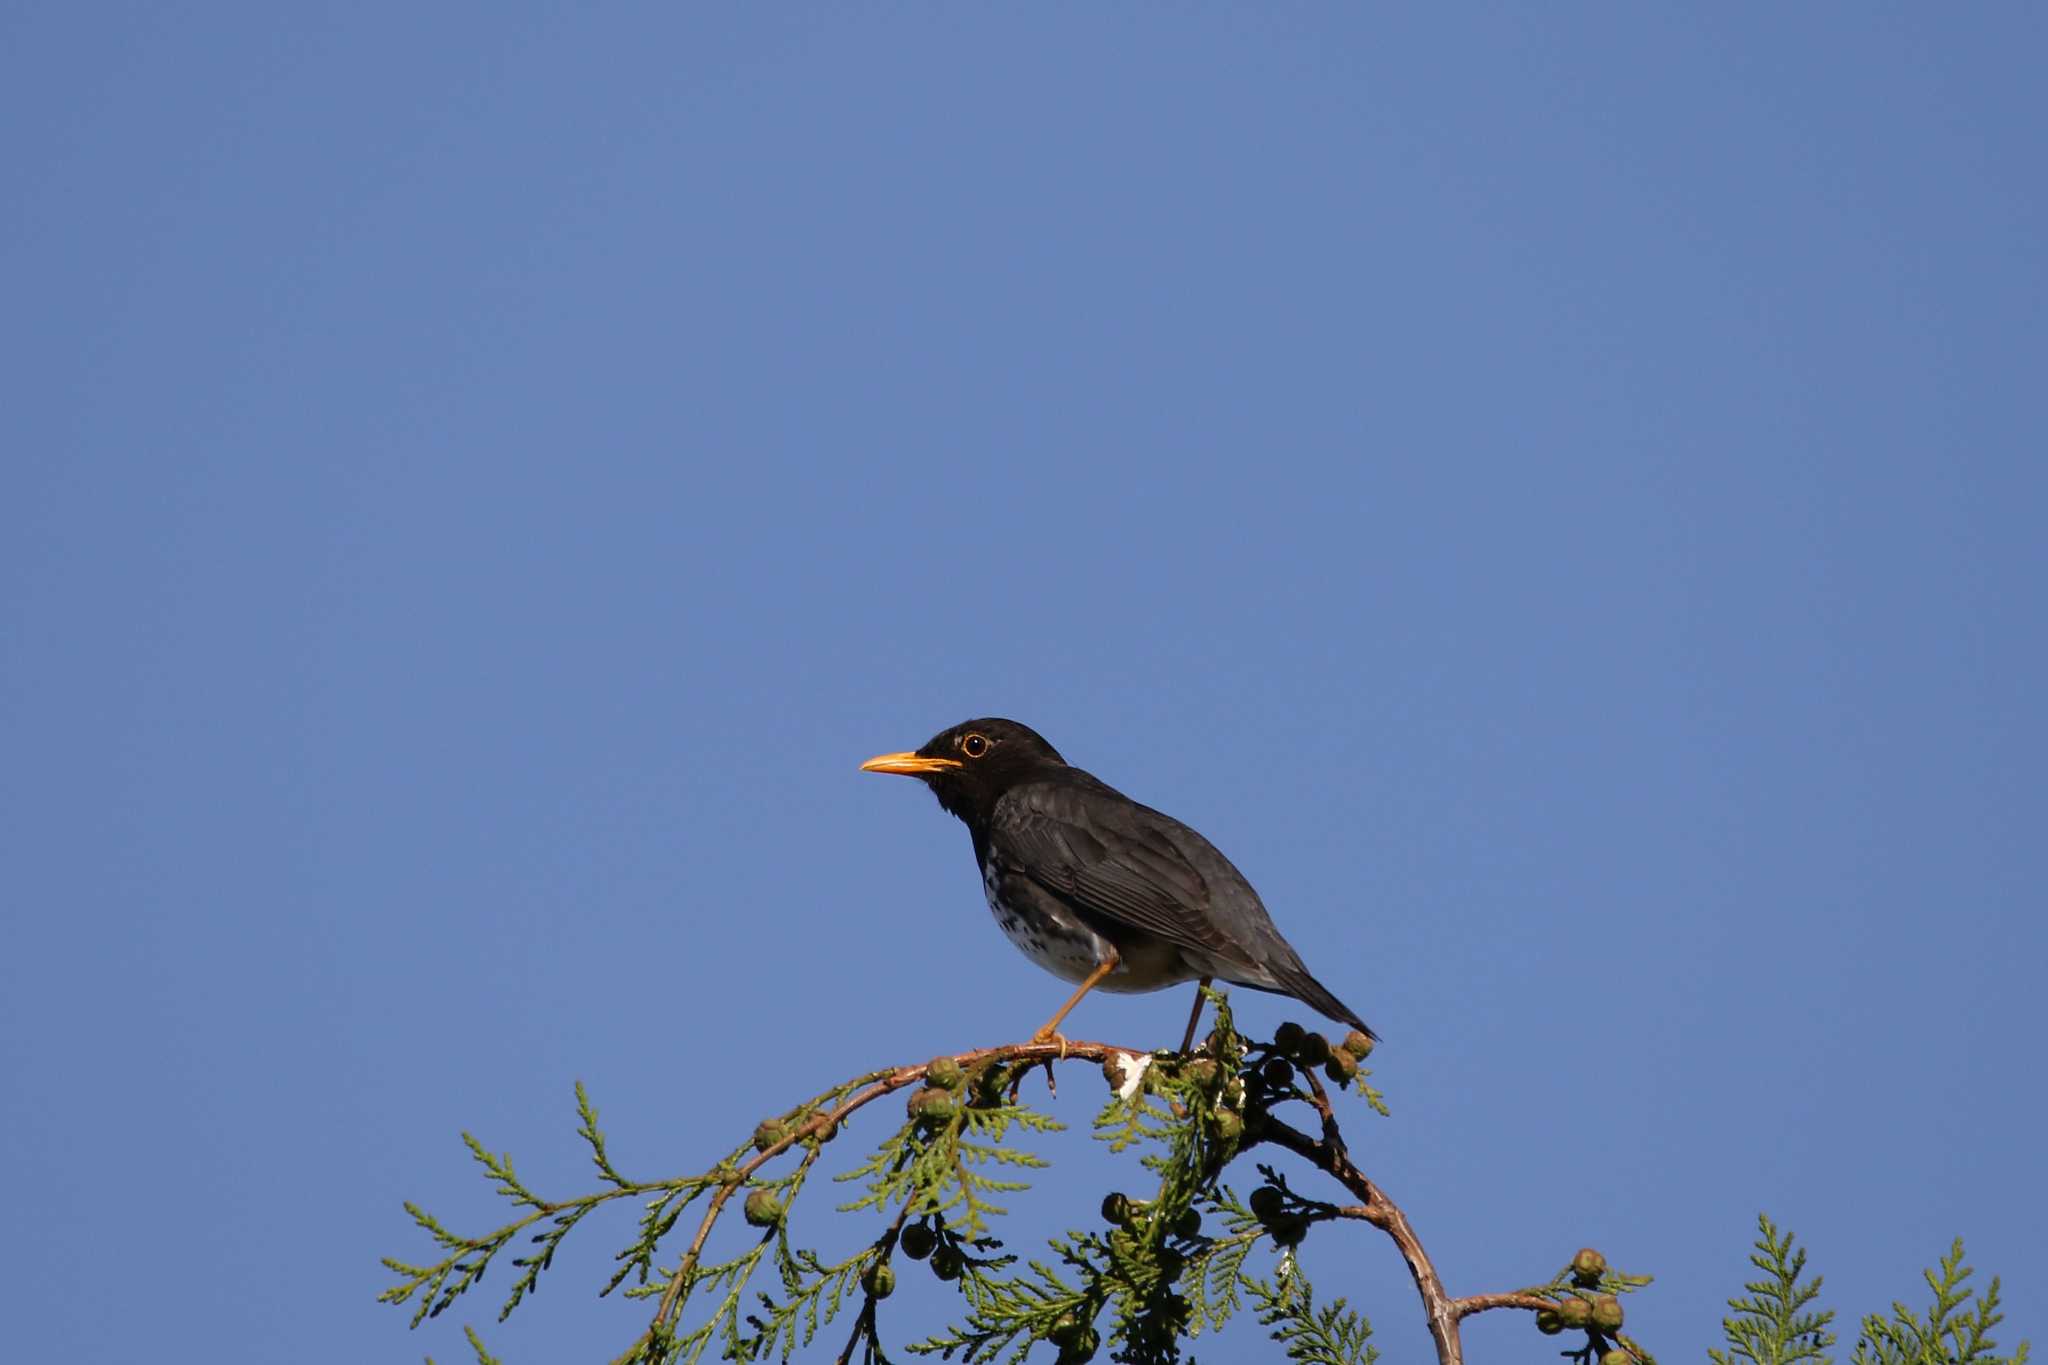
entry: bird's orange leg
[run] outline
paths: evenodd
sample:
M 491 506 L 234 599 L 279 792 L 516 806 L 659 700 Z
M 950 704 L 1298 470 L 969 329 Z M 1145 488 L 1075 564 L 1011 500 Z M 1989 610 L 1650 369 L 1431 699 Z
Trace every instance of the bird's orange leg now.
M 1103 962 L 1099 964 L 1044 1026 L 1033 1035 L 1032 1042 L 1060 1041 L 1062 1058 L 1064 1058 L 1067 1040 L 1058 1031 L 1058 1027 L 1064 1018 L 1090 991 L 1110 974 L 1119 964 L 1120 960 L 1115 952 L 1111 951 Z
M 1212 978 L 1204 976 L 1200 980 L 1180 1052 L 1185 1055 L 1190 1052 L 1198 1023 L 1203 1009 L 1205 998 L 1202 992 L 1212 985 Z

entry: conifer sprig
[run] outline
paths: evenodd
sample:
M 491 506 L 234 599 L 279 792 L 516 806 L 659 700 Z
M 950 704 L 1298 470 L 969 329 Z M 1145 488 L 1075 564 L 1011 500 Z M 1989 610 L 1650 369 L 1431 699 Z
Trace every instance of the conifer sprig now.
M 1989 1331 L 2004 1319 L 2000 1307 L 2001 1282 L 1994 1276 L 1973 1308 L 1970 1304 L 1975 1292 L 1964 1284 L 1975 1272 L 1966 1264 L 1963 1239 L 1957 1237 L 1936 1268 L 1922 1272 L 1934 1301 L 1924 1315 L 1901 1302 L 1894 1302 L 1890 1316 L 1871 1314 L 1862 1319 L 1859 1339 L 1852 1358 L 1854 1365 L 2026 1365 L 2031 1345 L 2023 1340 L 2012 1356 L 1999 1355 Z
M 1568 1336 L 1564 1355 L 1581 1365 L 1655 1365 L 1623 1327 L 1622 1299 L 1650 1283 L 1585 1248 L 1548 1281 L 1511 1292 L 1451 1296 L 1405 1214 L 1350 1156 L 1338 1104 L 1350 1093 L 1383 1116 L 1388 1107 L 1363 1064 L 1373 1041 L 1358 1033 L 1338 1043 L 1289 1023 L 1264 1042 L 1239 1035 L 1222 992 L 1212 992 L 1214 1027 L 1190 1055 L 1056 1041 L 977 1050 L 859 1075 L 763 1121 L 701 1174 L 637 1181 L 616 1165 L 588 1092 L 576 1086 L 577 1129 L 600 1188 L 562 1201 L 543 1198 L 505 1155 L 464 1134 L 470 1156 L 516 1216 L 483 1235 L 459 1235 L 415 1203 L 404 1207 L 440 1255 L 425 1265 L 385 1260 L 397 1281 L 379 1297 L 411 1308 L 415 1326 L 469 1292 L 506 1248 L 524 1238 L 500 1320 L 536 1291 L 561 1242 L 603 1203 L 632 1198 L 640 1211 L 603 1293 L 655 1301 L 651 1320 L 614 1365 L 694 1365 L 704 1359 L 789 1362 L 839 1318 L 852 1320 L 837 1361 L 885 1365 L 883 1311 L 900 1275 L 922 1266 L 961 1295 L 962 1319 L 907 1349 L 976 1365 L 1021 1361 L 1042 1341 L 1067 1365 L 1108 1354 L 1128 1365 L 1170 1365 L 1197 1339 L 1247 1315 L 1300 1365 L 1374 1365 L 1373 1325 L 1339 1298 L 1318 1301 L 1305 1260 L 1313 1229 L 1361 1222 L 1391 1237 L 1410 1269 L 1440 1365 L 1462 1365 L 1461 1320 L 1498 1308 L 1530 1312 L 1541 1333 Z M 1098 1064 L 1110 1090 L 1092 1131 L 1112 1154 L 1136 1158 L 1137 1181 L 1101 1200 L 1100 1221 L 1053 1237 L 1043 1254 L 1019 1261 L 994 1235 L 1009 1203 L 1047 1163 L 1025 1145 L 1058 1138 L 1064 1125 L 1018 1098 L 1026 1073 Z M 1959 1241 L 1927 1277 L 1932 1307 L 1863 1318 L 1853 1365 L 2025 1365 L 2028 1346 L 2002 1357 L 1990 1334 L 2002 1319 L 1996 1279 L 1977 1298 Z M 1805 1253 L 1765 1218 L 1751 1261 L 1759 1274 L 1730 1305 L 1727 1350 L 1711 1352 L 1714 1365 L 1829 1365 L 1832 1313 L 1818 1306 L 1820 1279 L 1805 1276 Z M 826 1147 L 855 1112 L 904 1091 L 904 1121 L 834 1179 L 856 1187 L 840 1212 L 874 1220 L 858 1245 L 831 1256 L 796 1238 L 791 1215 Z M 719 1261 L 704 1257 L 714 1226 L 733 1208 L 759 1233 Z M 1223 1175 L 1257 1147 L 1293 1154 L 1303 1167 L 1253 1161 L 1256 1183 L 1232 1188 Z M 480 1365 L 497 1365 L 473 1328 L 464 1331 Z
M 1349 1310 L 1344 1299 L 1338 1298 L 1318 1311 L 1313 1302 L 1313 1288 L 1299 1273 L 1279 1277 L 1276 1281 L 1247 1280 L 1247 1288 L 1253 1299 L 1259 1323 L 1273 1329 L 1271 1337 L 1283 1347 L 1287 1359 L 1301 1365 L 1373 1365 L 1380 1353 L 1370 1342 L 1372 1327 L 1363 1316 Z
M 1745 1295 L 1728 1300 L 1732 1315 L 1722 1323 L 1729 1351 L 1709 1350 L 1714 1365 L 1792 1365 L 1829 1359 L 1825 1351 L 1837 1341 L 1830 1328 L 1834 1311 L 1814 1307 L 1822 1288 L 1821 1276 L 1805 1277 L 1806 1255 L 1789 1232 L 1781 1235 L 1769 1216 L 1760 1214 L 1758 1236 L 1749 1260 L 1761 1277 L 1744 1285 Z

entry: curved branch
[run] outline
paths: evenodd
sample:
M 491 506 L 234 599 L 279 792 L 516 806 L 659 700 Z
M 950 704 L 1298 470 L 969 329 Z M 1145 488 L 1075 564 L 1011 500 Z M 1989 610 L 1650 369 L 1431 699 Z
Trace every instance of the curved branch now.
M 1360 1218 L 1387 1233 L 1399 1251 L 1416 1284 L 1440 1365 L 1462 1365 L 1461 1319 L 1495 1308 L 1517 1308 L 1534 1311 L 1556 1306 L 1553 1301 L 1531 1293 L 1517 1292 L 1451 1297 L 1405 1213 L 1353 1163 L 1344 1144 L 1324 1082 L 1312 1071 L 1304 1071 L 1310 1101 L 1321 1121 L 1322 1137 L 1314 1138 L 1269 1115 L 1261 1139 L 1289 1149 L 1340 1182 L 1363 1203 L 1339 1210 L 1344 1216 Z
M 1404 1213 L 1350 1159 L 1340 1140 L 1312 1137 L 1269 1115 L 1260 1139 L 1292 1151 L 1337 1180 L 1363 1203 L 1343 1211 L 1385 1231 L 1401 1253 L 1420 1295 L 1440 1365 L 1464 1365 L 1455 1301 L 1448 1295 L 1433 1264 Z M 1329 1102 L 1312 1076 L 1319 1107 L 1327 1113 Z
M 1535 1312 L 1557 1307 L 1557 1301 L 1527 1292 L 1501 1293 L 1468 1295 L 1452 1301 L 1452 1308 L 1459 1319 L 1495 1309 L 1512 1308 Z
M 1556 1301 L 1525 1290 L 1451 1298 L 1406 1214 L 1348 1157 L 1324 1083 L 1311 1071 L 1302 1072 L 1310 1090 L 1309 1100 L 1321 1119 L 1322 1137 L 1312 1137 L 1269 1115 L 1260 1139 L 1289 1149 L 1341 1183 L 1363 1203 L 1338 1209 L 1338 1215 L 1363 1220 L 1387 1233 L 1403 1257 L 1421 1297 L 1430 1333 L 1436 1346 L 1439 1365 L 1463 1365 L 1460 1323 L 1464 1318 L 1493 1309 L 1511 1308 L 1534 1312 L 1556 1307 Z M 1641 1357 L 1630 1345 L 1631 1354 Z

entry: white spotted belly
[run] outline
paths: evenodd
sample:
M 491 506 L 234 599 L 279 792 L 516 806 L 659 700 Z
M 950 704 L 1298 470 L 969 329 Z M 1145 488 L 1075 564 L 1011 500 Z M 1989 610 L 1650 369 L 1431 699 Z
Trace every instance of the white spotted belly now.
M 1018 950 L 1041 968 L 1069 982 L 1079 983 L 1097 968 L 1110 952 L 1110 945 L 1080 925 L 1057 925 L 1039 916 L 1027 917 L 1006 904 L 998 892 L 1002 877 L 992 865 L 983 869 L 984 894 L 998 928 Z
M 999 929 L 1019 951 L 1047 972 L 1076 984 L 1084 980 L 1113 953 L 1118 954 L 1118 966 L 1097 988 L 1115 993 L 1141 993 L 1196 979 L 1199 974 L 1183 962 L 1178 951 L 1167 944 L 1149 944 L 1138 950 L 1127 944 L 1122 951 L 1076 919 L 1067 907 L 1035 885 L 1019 878 L 1006 881 L 1001 870 L 992 863 L 983 868 L 984 895 Z M 1033 913 L 1022 913 L 1019 904 L 1029 906 Z

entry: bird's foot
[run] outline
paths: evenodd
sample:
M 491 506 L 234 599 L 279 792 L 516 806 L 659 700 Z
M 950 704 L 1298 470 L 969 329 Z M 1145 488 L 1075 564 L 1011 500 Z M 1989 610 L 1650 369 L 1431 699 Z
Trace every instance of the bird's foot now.
M 1030 1041 L 1033 1045 L 1056 1041 L 1060 1047 L 1057 1057 L 1045 1057 L 1042 1061 L 1050 1094 L 1057 1096 L 1057 1088 L 1054 1069 L 1056 1061 L 1064 1061 L 1068 1055 L 1069 1041 L 1065 1036 L 1048 1027 L 1037 1032 Z M 1009 1103 L 1016 1103 L 1024 1079 L 1037 1066 L 1028 1064 L 1016 1072 L 1012 1079 L 1009 1092 Z
M 1041 1044 L 1055 1041 L 1059 1047 L 1058 1060 L 1063 1061 L 1067 1058 L 1070 1044 L 1068 1039 L 1054 1028 L 1049 1026 L 1039 1030 L 1031 1039 L 1032 1044 Z

